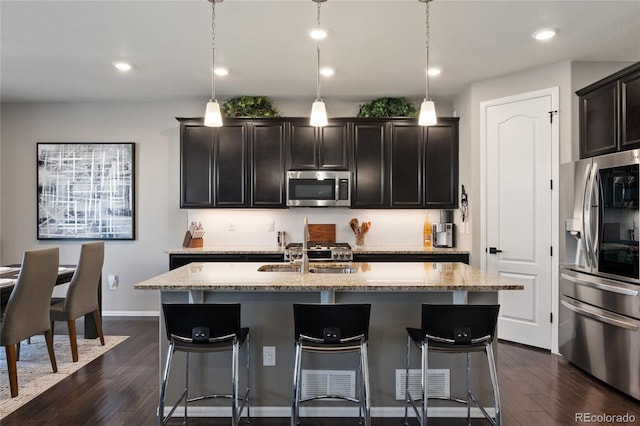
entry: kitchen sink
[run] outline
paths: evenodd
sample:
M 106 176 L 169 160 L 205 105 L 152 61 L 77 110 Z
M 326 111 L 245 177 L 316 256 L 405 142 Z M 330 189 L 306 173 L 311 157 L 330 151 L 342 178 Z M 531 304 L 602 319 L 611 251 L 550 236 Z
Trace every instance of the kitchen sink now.
M 310 273 L 355 273 L 356 271 L 353 265 L 336 263 L 328 263 L 326 264 L 310 265 L 309 270 Z M 266 272 L 300 272 L 300 265 L 292 264 L 267 264 L 259 267 L 257 271 Z

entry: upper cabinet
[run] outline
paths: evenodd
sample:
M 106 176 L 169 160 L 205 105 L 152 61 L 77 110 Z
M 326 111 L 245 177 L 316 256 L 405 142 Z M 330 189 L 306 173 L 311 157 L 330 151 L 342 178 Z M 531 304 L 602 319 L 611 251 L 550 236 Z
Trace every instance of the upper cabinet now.
M 383 208 L 388 207 L 388 149 L 387 120 L 363 120 L 353 122 L 350 132 L 352 136 L 352 155 L 353 161 L 352 172 L 352 208 Z
M 413 120 L 395 120 L 391 122 L 390 177 L 390 207 L 399 208 L 454 209 L 458 207 L 458 118 L 438 117 L 438 125 L 422 127 Z
M 576 92 L 579 98 L 580 159 L 640 147 L 640 62 L 639 62 Z
M 227 119 L 224 126 L 217 128 L 205 127 L 200 119 L 178 119 L 181 123 L 181 195 L 180 208 L 200 208 L 223 207 L 233 208 L 252 207 L 285 207 L 284 192 L 284 175 L 286 128 L 283 122 L 253 122 L 249 120 L 237 120 Z
M 290 119 L 291 130 L 288 169 L 295 170 L 315 170 L 319 169 L 334 170 L 348 170 L 349 164 L 347 130 L 347 122 L 343 120 L 330 120 L 326 127 L 312 127 L 306 119 Z

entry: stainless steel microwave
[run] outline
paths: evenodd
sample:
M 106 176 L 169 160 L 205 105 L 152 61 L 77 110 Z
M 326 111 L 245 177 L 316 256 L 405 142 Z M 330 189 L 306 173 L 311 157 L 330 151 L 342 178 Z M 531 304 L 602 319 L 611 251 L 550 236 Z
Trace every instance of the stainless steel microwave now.
M 351 173 L 348 171 L 336 171 L 315 170 L 311 171 L 287 171 L 286 193 L 287 197 L 287 206 L 334 207 L 349 207 L 351 204 Z

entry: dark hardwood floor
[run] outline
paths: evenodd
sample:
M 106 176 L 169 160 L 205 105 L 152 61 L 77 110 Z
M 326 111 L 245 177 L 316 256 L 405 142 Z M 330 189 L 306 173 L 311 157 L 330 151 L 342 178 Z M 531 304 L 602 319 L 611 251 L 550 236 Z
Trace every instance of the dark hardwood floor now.
M 53 425 L 154 425 L 158 393 L 158 324 L 156 318 L 107 318 L 103 321 L 105 333 L 115 335 L 129 335 L 129 339 L 1 421 L 1 426 Z M 640 407 L 638 401 L 618 392 L 567 363 L 564 359 L 546 352 L 501 342 L 498 349 L 500 387 L 505 426 L 560 425 L 577 425 L 575 413 L 608 414 L 634 414 L 636 424 L 640 424 Z M 358 421 L 349 419 L 320 419 L 312 418 L 303 420 L 302 425 L 329 426 L 356 425 Z M 254 426 L 289 426 L 289 419 L 254 419 L 250 423 Z M 188 423 L 192 425 L 230 425 L 229 419 L 194 419 Z M 466 422 L 461 419 L 429 419 L 429 425 L 438 426 L 462 425 Z M 373 420 L 373 426 L 403 425 L 402 419 L 379 418 Z M 489 422 L 474 418 L 473 425 L 485 425 Z M 178 419 L 172 425 L 182 424 Z M 592 425 L 613 423 L 588 423 Z M 417 425 L 415 418 L 410 424 Z

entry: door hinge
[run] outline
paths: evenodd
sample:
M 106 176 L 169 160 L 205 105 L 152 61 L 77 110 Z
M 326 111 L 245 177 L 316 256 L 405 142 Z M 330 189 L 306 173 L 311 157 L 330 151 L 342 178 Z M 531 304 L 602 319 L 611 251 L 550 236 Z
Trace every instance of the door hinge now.
M 550 313 L 550 323 L 553 323 L 553 313 Z
M 553 122 L 553 116 L 558 114 L 558 111 L 556 110 L 551 111 L 547 112 L 549 113 L 550 121 L 551 125 Z
M 550 256 L 553 256 L 553 246 L 550 246 Z

